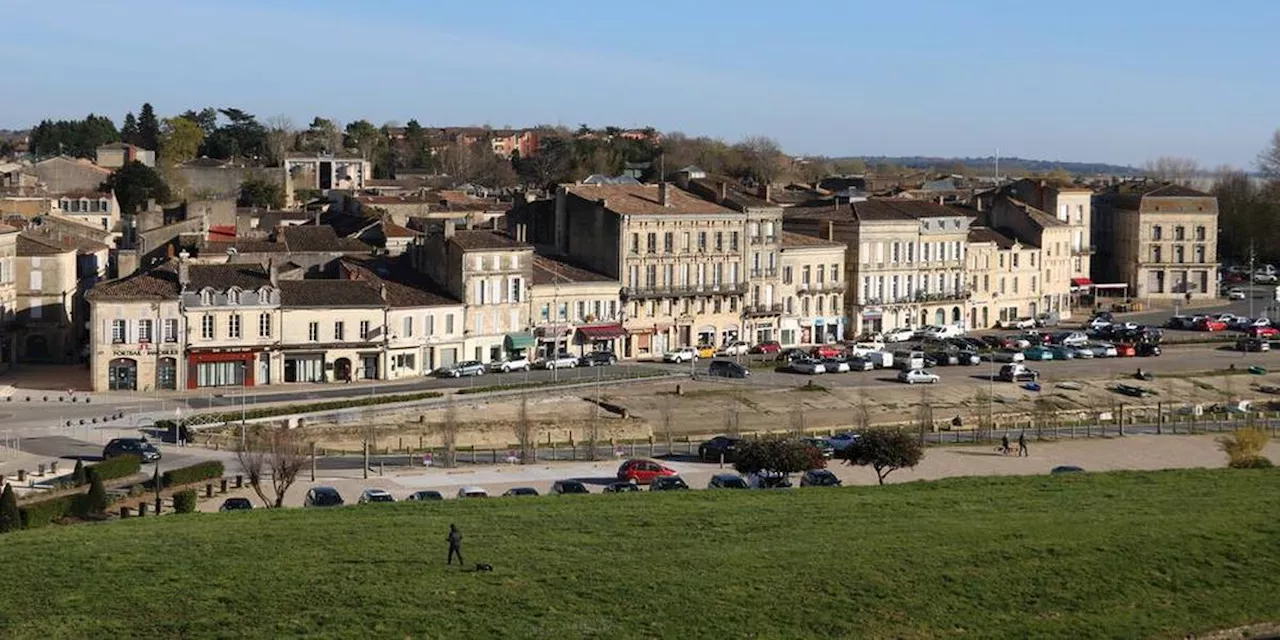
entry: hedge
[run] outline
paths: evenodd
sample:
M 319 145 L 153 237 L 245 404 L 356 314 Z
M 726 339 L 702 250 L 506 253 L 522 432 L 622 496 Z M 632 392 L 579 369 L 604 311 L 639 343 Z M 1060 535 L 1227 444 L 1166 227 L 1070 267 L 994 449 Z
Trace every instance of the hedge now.
M 18 506 L 23 529 L 31 529 L 43 527 L 58 519 L 70 516 L 84 516 L 90 514 L 91 508 L 87 494 L 73 494 Z
M 520 383 L 489 385 L 472 387 L 459 388 L 456 393 L 460 395 L 464 395 L 506 391 L 564 386 L 592 382 L 587 378 L 573 378 L 557 381 Z M 642 372 L 627 379 L 635 379 L 657 377 L 665 375 L 665 372 Z M 615 382 L 621 379 L 611 377 L 610 382 Z
M 191 513 L 195 511 L 197 500 L 197 492 L 193 489 L 190 489 L 178 492 L 173 495 L 174 509 L 176 513 Z
M 189 466 L 166 471 L 161 474 L 162 487 L 179 486 L 215 478 L 221 478 L 224 472 L 224 464 L 220 461 L 206 461 Z
M 377 396 L 372 396 L 336 401 L 253 409 L 242 413 L 237 411 L 212 414 L 204 414 L 197 416 L 202 422 L 239 422 L 242 418 L 247 419 L 269 418 L 279 416 L 387 404 L 443 397 L 441 392 L 432 391 L 408 394 Z
M 123 455 L 88 466 L 86 471 L 91 470 L 97 473 L 100 479 L 104 481 L 133 475 L 139 473 L 141 469 L 141 459 L 131 455 Z

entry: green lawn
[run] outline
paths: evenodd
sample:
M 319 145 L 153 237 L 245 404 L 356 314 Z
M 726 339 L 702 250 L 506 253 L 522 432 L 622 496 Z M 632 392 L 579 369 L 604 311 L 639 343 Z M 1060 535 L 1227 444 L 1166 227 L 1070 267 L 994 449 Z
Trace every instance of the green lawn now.
M 179 516 L 27 531 L 0 536 L 0 638 L 235 637 L 497 637 L 792 638 L 796 637 L 1023 638 L 1169 637 L 1280 618 L 1280 472 L 1208 470 L 1018 478 L 977 478 L 846 489 L 551 497 Z M 451 521 L 462 527 L 467 561 L 493 563 L 493 574 L 446 568 L 443 538 Z

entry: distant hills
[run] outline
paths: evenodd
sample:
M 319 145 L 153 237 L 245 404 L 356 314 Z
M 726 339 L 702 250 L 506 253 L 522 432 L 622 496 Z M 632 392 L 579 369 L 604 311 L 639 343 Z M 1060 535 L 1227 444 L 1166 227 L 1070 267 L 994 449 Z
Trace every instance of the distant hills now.
M 999 157 L 999 167 L 1000 175 L 1036 173 L 1046 173 L 1059 169 L 1078 175 L 1102 174 L 1115 175 L 1139 175 L 1143 173 L 1142 168 L 1098 162 L 1078 162 L 1030 159 L 1014 157 Z M 915 169 L 928 169 L 945 170 L 963 167 L 966 173 L 973 173 L 993 175 L 997 166 L 995 156 L 980 157 L 874 156 L 854 156 L 847 158 L 832 159 L 836 161 L 858 159 L 866 163 L 869 168 L 879 164 L 886 164 Z

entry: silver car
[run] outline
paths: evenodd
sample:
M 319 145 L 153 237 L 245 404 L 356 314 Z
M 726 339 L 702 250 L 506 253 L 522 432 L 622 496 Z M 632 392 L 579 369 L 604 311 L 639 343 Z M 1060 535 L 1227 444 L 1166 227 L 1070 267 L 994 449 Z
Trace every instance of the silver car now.
M 479 376 L 484 375 L 486 369 L 485 365 L 478 361 L 465 361 L 449 366 L 443 367 L 437 370 L 437 374 L 443 377 L 450 377 Z
M 810 375 L 825 374 L 827 370 L 822 361 L 814 359 L 800 359 L 792 362 L 789 366 L 791 370 L 795 372 Z
M 923 369 L 902 370 L 898 375 L 898 380 L 910 384 L 916 384 L 920 383 L 929 384 L 934 384 L 940 382 L 940 376 Z

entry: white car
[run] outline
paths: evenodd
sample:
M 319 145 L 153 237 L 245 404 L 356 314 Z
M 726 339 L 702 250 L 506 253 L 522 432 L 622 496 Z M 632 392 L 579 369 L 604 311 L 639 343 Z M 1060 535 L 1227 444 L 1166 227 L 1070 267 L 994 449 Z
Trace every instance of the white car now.
M 1268 273 L 1255 273 L 1253 277 L 1253 282 L 1260 284 L 1274 284 L 1280 281 L 1276 274 Z
M 898 375 L 898 380 L 910 384 L 915 384 L 919 383 L 932 384 L 940 382 L 940 377 L 923 369 L 902 370 Z
M 682 347 L 663 354 L 663 362 L 670 363 L 674 363 L 691 362 L 697 360 L 699 356 L 698 350 L 693 347 Z
M 924 338 L 935 340 L 946 340 L 944 339 L 959 337 L 964 335 L 964 329 L 955 325 L 945 325 L 941 326 L 930 326 L 925 328 L 922 334 Z
M 901 329 L 895 329 L 885 332 L 883 336 L 884 341 L 888 343 L 904 342 L 910 340 L 915 337 L 915 332 L 910 329 L 903 328 Z
M 1101 317 L 1095 317 L 1088 322 L 1086 326 L 1088 329 L 1097 330 L 1110 326 L 1113 322 Z
M 1078 332 L 1071 332 L 1064 335 L 1059 339 L 1059 343 L 1064 346 L 1073 347 L 1083 346 L 1089 342 L 1088 337 L 1085 333 Z
M 1005 321 L 1004 326 L 1006 328 L 1019 329 L 1023 330 L 1036 328 L 1036 322 L 1034 318 L 1021 318 L 1010 321 Z
M 799 373 L 810 375 L 816 375 L 826 373 L 827 369 L 822 361 L 815 359 L 801 359 L 792 362 L 789 366 L 792 371 Z
M 721 355 L 731 356 L 738 355 L 746 355 L 750 349 L 750 345 L 744 341 L 736 341 L 724 347 L 720 352 Z
M 1247 296 L 1246 292 L 1242 289 L 1238 287 L 1233 287 L 1227 291 L 1227 296 L 1229 300 L 1245 300 Z
M 1073 357 L 1079 359 L 1091 359 L 1095 357 L 1095 354 L 1093 350 L 1086 346 L 1076 347 L 1069 350 Z
M 1095 357 L 1108 357 L 1106 358 L 1118 357 L 1118 350 L 1113 344 L 1104 342 L 1102 343 L 1091 343 L 1084 348 L 1091 350 Z
M 821 361 L 826 373 L 845 373 L 851 371 L 851 367 L 848 361 L 842 359 L 828 358 Z
M 463 486 L 458 490 L 457 495 L 458 498 L 485 498 L 489 497 L 489 493 L 485 489 L 475 486 Z
M 1012 363 L 1025 361 L 1025 356 L 1023 352 L 1018 350 L 1000 350 L 992 353 L 991 358 L 993 362 L 1001 362 Z
M 555 356 L 543 359 L 540 363 L 541 367 L 549 370 L 563 368 L 572 368 L 577 367 L 579 358 L 566 352 L 562 352 Z
M 514 371 L 529 371 L 532 366 L 527 357 L 523 356 L 519 356 L 500 361 L 496 361 L 489 363 L 488 367 L 490 372 L 497 372 L 508 373 Z

